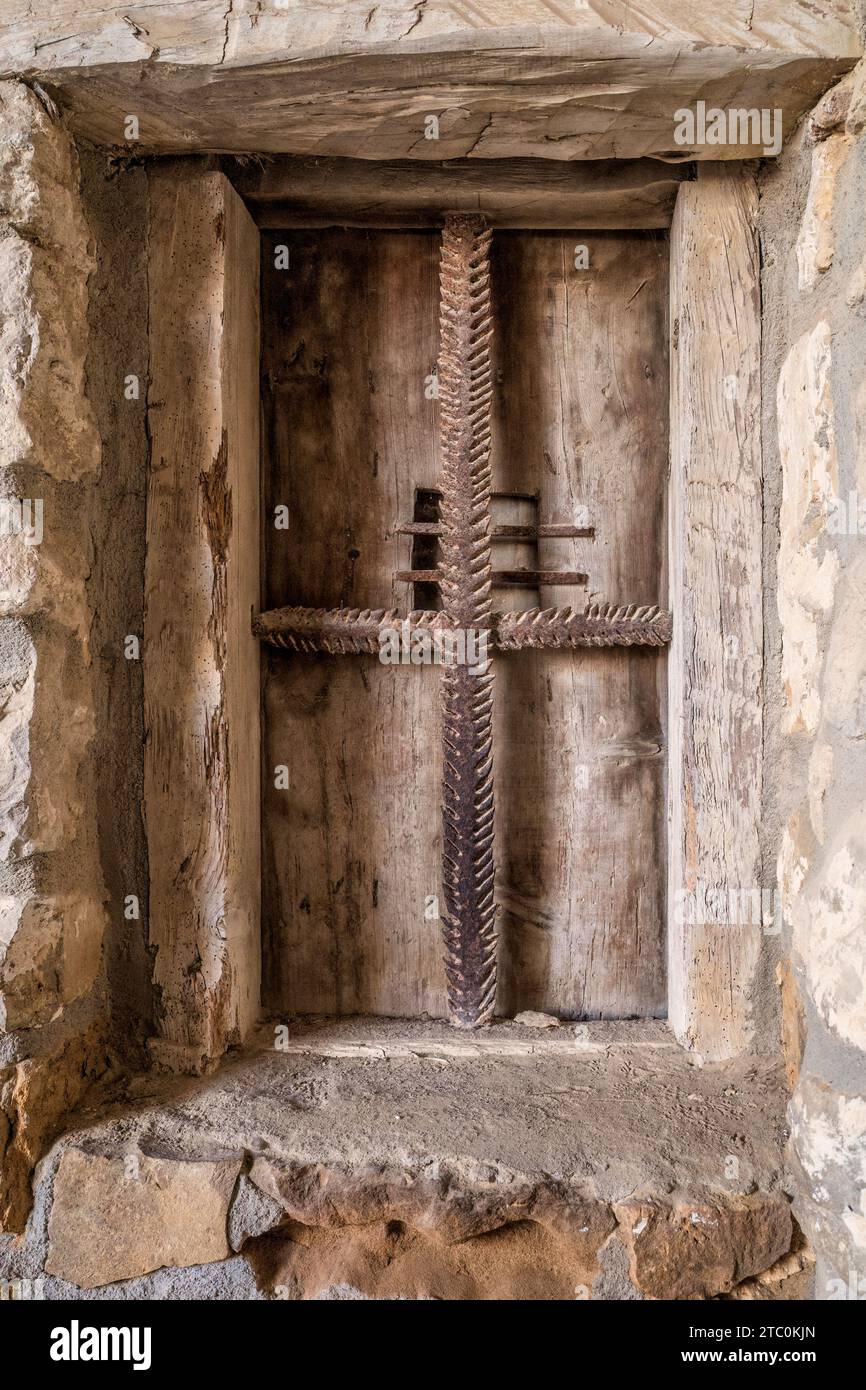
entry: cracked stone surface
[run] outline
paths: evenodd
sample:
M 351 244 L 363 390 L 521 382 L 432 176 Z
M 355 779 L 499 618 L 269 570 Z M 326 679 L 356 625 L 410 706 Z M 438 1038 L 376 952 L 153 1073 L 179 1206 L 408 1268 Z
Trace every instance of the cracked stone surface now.
M 779 383 L 775 411 L 766 423 L 764 462 L 769 491 L 764 511 L 772 530 L 779 511 L 779 623 L 768 631 L 767 651 L 782 651 L 779 678 L 771 662 L 765 684 L 779 727 L 764 763 L 774 770 L 773 798 L 778 811 L 778 865 L 790 1010 L 786 1042 L 794 1091 L 790 1111 L 789 1185 L 796 1194 L 794 1212 L 815 1254 L 814 1288 L 817 1299 L 849 1298 L 866 1277 L 866 1080 L 866 1026 L 863 1007 L 866 961 L 863 784 L 866 776 L 866 644 L 863 621 L 866 569 L 863 552 L 864 441 L 863 328 L 864 270 L 862 216 L 866 168 L 866 63 L 861 62 L 847 80 L 825 94 L 802 134 L 763 175 L 761 197 L 765 380 Z M 778 455 L 781 490 L 773 483 Z
M 446 1025 L 348 1019 L 292 1026 L 287 1052 L 273 1048 L 273 1030 L 265 1029 L 255 1046 L 206 1079 L 142 1077 L 109 1094 L 59 1141 L 40 1168 L 35 1215 L 24 1244 L 6 1248 L 4 1277 L 43 1275 L 47 1247 L 47 1297 L 76 1286 L 114 1290 L 184 1259 L 206 1272 L 195 1277 L 228 1288 L 223 1268 L 232 1248 L 253 1274 L 245 1293 L 214 1292 L 211 1297 L 329 1298 L 344 1287 L 370 1298 L 564 1298 L 601 1297 L 718 1297 L 775 1265 L 792 1247 L 792 1222 L 780 1175 L 784 1098 L 778 1066 L 768 1061 L 707 1065 L 676 1047 L 663 1024 L 596 1024 L 559 1028 L 553 1037 L 515 1023 L 499 1023 L 465 1044 Z

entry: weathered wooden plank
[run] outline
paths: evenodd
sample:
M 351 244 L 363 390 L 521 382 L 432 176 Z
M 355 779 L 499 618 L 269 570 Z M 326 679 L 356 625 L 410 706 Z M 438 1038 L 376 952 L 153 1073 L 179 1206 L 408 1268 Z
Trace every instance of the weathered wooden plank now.
M 268 655 L 265 694 L 267 766 L 264 784 L 266 999 L 273 1009 L 306 1013 L 373 1013 L 412 1016 L 447 1013 L 440 927 L 432 900 L 441 893 L 440 756 L 437 668 L 386 665 L 372 658 Z M 263 362 L 268 514 L 279 504 L 289 505 L 290 530 L 268 532 L 265 603 L 409 608 L 412 589 L 394 579 L 411 555 L 412 538 L 396 535 L 397 523 L 413 518 L 415 486 L 430 488 L 439 483 L 437 404 L 426 381 L 437 365 L 438 236 L 427 234 L 336 232 L 267 234 L 263 268 Z M 272 244 L 289 245 L 290 270 L 276 270 Z M 289 766 L 289 789 L 274 786 L 274 767 Z
M 560 58 L 519 48 L 472 55 L 431 54 L 413 60 L 413 84 L 407 87 L 404 55 L 322 60 L 265 68 L 167 69 L 151 64 L 35 74 L 65 110 L 72 130 L 98 143 L 124 147 L 137 154 L 205 152 L 316 155 L 373 160 L 505 159 L 513 157 L 568 161 L 656 156 L 674 161 L 751 158 L 760 154 L 767 142 L 678 145 L 676 112 L 703 100 L 709 108 L 781 110 L 781 137 L 786 138 L 826 89 L 841 78 L 855 60 L 795 58 L 751 52 L 716 51 L 661 42 L 649 48 L 644 40 L 609 45 L 608 54 Z M 126 117 L 131 111 L 139 117 L 139 138 L 127 147 Z M 429 115 L 440 120 L 438 141 L 424 138 Z
M 372 660 L 270 659 L 267 698 L 269 764 L 291 764 L 291 791 L 266 790 L 268 968 L 272 1006 L 307 1012 L 443 1013 L 437 923 L 423 920 L 423 897 L 438 892 L 438 733 L 434 669 L 382 667 Z M 500 1010 L 543 1007 L 575 1017 L 660 1013 L 664 1007 L 661 937 L 661 739 L 657 693 L 658 659 L 623 653 L 530 653 L 505 657 L 507 687 L 498 704 L 498 760 L 506 779 L 499 791 L 504 948 L 510 967 Z M 292 530 L 272 544 L 267 602 L 407 606 L 407 596 L 393 581 L 401 540 L 394 541 L 395 519 L 412 516 L 412 487 L 438 483 L 434 414 L 423 398 L 424 369 L 435 357 L 435 241 L 428 237 L 330 232 L 326 237 L 296 234 L 288 239 L 293 275 L 266 268 L 265 372 L 272 505 L 290 503 Z M 546 539 L 556 558 L 579 551 L 607 593 L 649 603 L 659 597 L 665 428 L 665 245 L 640 236 L 592 238 L 592 273 L 573 269 L 575 237 L 508 237 L 496 244 L 498 360 L 506 364 L 499 394 L 503 404 L 496 444 L 497 485 L 505 491 L 540 492 L 539 523 L 565 525 L 585 508 L 604 533 L 602 542 Z M 504 562 L 527 558 L 525 542 L 497 545 Z M 365 348 L 364 359 L 347 349 L 347 323 Z M 533 518 L 524 501 L 509 518 L 527 525 Z M 610 469 L 624 454 L 640 467 Z M 382 827 L 381 806 L 396 808 Z
M 697 181 L 681 187 L 672 228 L 671 315 L 672 319 L 670 563 L 674 633 L 670 656 L 669 965 L 671 1021 L 680 1040 L 711 1058 L 725 1058 L 748 1049 L 753 1037 L 754 989 L 762 942 L 760 921 L 727 920 L 748 912 L 761 883 L 760 825 L 762 772 L 762 511 L 760 421 L 760 297 L 756 184 L 748 174 L 711 164 L 700 168 Z M 739 914 L 722 907 L 703 891 L 740 904 Z
M 124 144 L 126 115 L 140 118 L 139 151 L 248 151 L 387 159 L 500 158 L 523 156 L 565 160 L 639 157 L 677 152 L 673 137 L 676 110 L 702 100 L 710 106 L 781 108 L 786 134 L 826 88 L 853 65 L 861 50 L 855 0 L 739 0 L 723 6 L 711 0 L 659 0 L 638 6 L 607 0 L 553 6 L 549 0 L 505 0 L 491 5 L 368 4 L 366 0 L 334 0 L 250 9 L 213 0 L 108 6 L 100 0 L 31 6 L 0 29 L 0 76 L 23 73 L 47 85 L 69 110 L 74 129 L 101 143 Z M 733 145 L 699 147 L 696 158 L 741 158 L 743 148 Z M 440 117 L 439 140 L 425 138 L 428 116 Z
M 519 651 L 497 655 L 497 824 L 501 918 L 500 1010 L 507 1015 L 529 1007 L 578 1018 L 652 1016 L 665 1012 L 663 944 L 663 801 L 664 743 L 659 692 L 665 657 L 655 651 Z M 495 359 L 501 375 L 494 426 L 494 488 L 538 493 L 537 523 L 590 523 L 596 539 L 541 539 L 538 563 L 586 569 L 591 588 L 610 601 L 650 604 L 663 600 L 664 482 L 667 457 L 666 241 L 643 234 L 501 233 L 494 242 Z M 574 590 L 541 587 L 542 605 L 576 603 Z M 575 246 L 586 244 L 590 269 L 575 269 Z
M 288 157 L 244 167 L 236 174 L 228 173 L 262 227 L 374 226 L 386 228 L 442 226 L 444 210 L 481 213 L 496 228 L 566 228 L 576 226 L 586 229 L 662 228 L 670 225 L 677 188 L 686 170 L 654 160 L 597 160 L 565 164 L 551 160 L 454 160 L 438 163 L 405 160 L 382 163 L 368 160 Z
M 383 667 L 373 657 L 268 657 L 265 902 L 268 1002 L 275 1009 L 311 1013 L 444 1014 L 438 922 L 424 918 L 424 900 L 439 892 L 437 671 L 430 667 Z M 532 652 L 496 656 L 502 690 L 497 705 L 501 885 L 506 976 L 501 1012 L 536 1006 L 572 1017 L 650 1015 L 664 1012 L 662 800 L 663 747 L 657 687 L 664 657 L 627 652 Z M 393 579 L 411 544 L 397 526 L 413 514 L 414 488 L 439 484 L 434 402 L 425 398 L 425 377 L 435 361 L 436 238 L 417 233 L 268 234 L 288 246 L 291 271 L 277 271 L 271 249 L 264 258 L 265 356 L 268 506 L 289 505 L 291 530 L 270 535 L 266 602 L 409 608 L 409 591 Z M 497 489 L 541 497 L 537 510 L 528 500 L 494 503 L 496 524 L 564 526 L 587 511 L 598 538 L 542 537 L 552 563 L 581 558 L 604 593 L 650 604 L 659 598 L 663 540 L 662 481 L 666 458 L 666 244 L 642 235 L 603 235 L 590 239 L 591 272 L 573 269 L 575 237 L 508 234 L 495 241 L 499 413 L 494 448 Z M 495 548 L 503 563 L 527 563 L 535 547 L 505 538 Z M 272 786 L 272 769 L 290 767 L 289 790 Z M 516 590 L 520 607 L 539 596 Z
M 260 902 L 259 655 L 249 622 L 259 594 L 259 489 L 258 294 L 259 232 L 224 176 L 166 169 L 151 174 L 149 423 L 151 451 L 148 485 L 144 639 L 145 751 L 145 807 L 150 873 L 150 940 L 155 950 L 154 978 L 160 1002 L 159 1036 L 151 1044 L 158 1061 L 174 1069 L 197 1071 L 247 1033 L 258 1013 L 260 968 Z

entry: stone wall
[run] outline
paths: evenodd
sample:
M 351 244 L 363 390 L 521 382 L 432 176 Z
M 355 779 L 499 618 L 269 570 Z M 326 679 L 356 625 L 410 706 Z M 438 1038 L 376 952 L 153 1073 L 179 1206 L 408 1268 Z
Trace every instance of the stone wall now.
M 137 924 L 124 919 L 124 895 L 143 893 L 139 750 L 136 744 L 136 663 L 124 661 L 124 635 L 141 630 L 133 574 L 141 591 L 140 504 L 145 438 L 139 409 L 140 446 L 135 454 L 135 402 L 123 427 L 112 422 L 106 402 L 113 392 L 118 415 L 124 404 L 122 361 L 134 319 L 135 253 L 118 258 L 113 236 L 97 239 L 82 195 L 79 153 L 49 100 L 22 84 L 0 86 L 0 485 L 3 527 L 0 578 L 0 1081 L 0 1229 L 19 1229 L 30 1201 L 29 1169 L 89 1084 L 112 1068 L 110 1004 L 105 986 L 106 966 L 137 955 L 130 943 Z M 108 333 L 93 332 L 93 319 L 111 319 L 109 278 L 115 277 L 113 324 Z M 145 377 L 146 362 L 129 366 Z
M 143 729 L 140 664 L 127 641 L 142 631 L 147 352 L 147 182 L 141 170 L 112 167 L 98 150 L 78 150 L 44 94 L 21 83 L 0 83 L 0 474 L 6 530 L 18 517 L 19 531 L 3 537 L 0 598 L 0 1229 L 20 1230 L 30 1201 L 30 1172 L 92 1083 L 143 1064 L 143 1041 L 154 1030 L 150 960 L 145 942 L 148 874 L 141 817 Z M 761 179 L 766 676 L 764 716 L 768 781 L 763 830 L 777 853 L 785 920 L 781 974 L 787 1068 L 792 1089 L 789 1181 L 796 1214 L 818 1256 L 817 1297 L 866 1296 L 866 763 L 866 397 L 864 325 L 866 318 L 866 64 L 830 92 Z
M 785 926 L 784 953 L 790 964 L 781 971 L 788 1071 L 793 1084 L 791 1162 L 796 1212 L 818 1255 L 816 1297 L 866 1297 L 866 1244 L 866 740 L 866 257 L 863 238 L 866 181 L 866 67 L 864 63 L 826 95 L 777 163 L 766 166 L 761 187 L 764 319 L 764 411 L 766 503 L 771 539 L 767 572 L 778 579 L 778 598 L 766 614 L 769 640 L 765 723 L 770 730 L 767 766 L 776 769 L 766 823 L 777 831 L 779 880 Z

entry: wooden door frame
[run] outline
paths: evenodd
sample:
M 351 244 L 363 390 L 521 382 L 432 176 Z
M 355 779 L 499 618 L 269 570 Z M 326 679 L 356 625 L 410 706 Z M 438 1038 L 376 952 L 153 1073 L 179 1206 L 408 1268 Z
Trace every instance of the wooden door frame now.
M 153 951 L 158 1033 L 149 1043 L 153 1059 L 168 1071 L 205 1072 L 229 1047 L 245 1040 L 258 1019 L 261 981 L 260 685 L 258 644 L 251 634 L 251 614 L 259 604 L 260 494 L 259 429 L 259 231 L 223 174 L 193 171 L 181 161 L 150 172 L 148 467 L 144 634 L 145 770 L 144 801 L 149 867 L 149 940 Z
M 682 1044 L 714 1060 L 752 1051 L 757 1041 L 762 978 L 766 977 L 769 935 L 752 905 L 762 897 L 763 636 L 760 264 L 755 174 L 750 166 L 700 164 L 695 181 L 680 186 L 671 229 L 671 455 L 669 511 L 669 562 L 673 639 L 668 658 L 669 723 L 668 918 L 668 1011 L 673 1032 Z
M 760 384 L 760 293 L 754 173 L 749 165 L 700 164 L 695 180 L 661 178 L 648 160 L 606 189 L 594 173 L 590 190 L 581 170 L 564 193 L 559 179 L 557 220 L 623 224 L 666 225 L 675 194 L 671 231 L 671 442 L 669 520 L 669 586 L 675 636 L 668 659 L 669 731 L 668 808 L 668 1005 L 671 1027 L 681 1044 L 714 1060 L 753 1050 L 765 951 L 761 923 L 698 922 L 681 908 L 708 889 L 746 893 L 761 886 L 762 632 Z M 158 199 L 173 199 L 174 215 L 151 226 L 151 460 L 148 515 L 149 635 L 187 631 L 174 656 L 184 667 L 192 704 L 213 707 L 215 678 L 222 682 L 218 709 L 229 730 L 245 729 L 244 746 L 258 745 L 261 712 L 250 674 L 259 664 L 244 623 L 258 596 L 258 547 L 231 534 L 227 552 L 231 617 L 220 604 L 208 500 L 215 464 L 205 443 L 200 464 L 160 450 L 168 422 L 183 435 L 183 417 L 197 407 L 196 379 L 220 385 L 207 399 L 227 415 L 223 431 L 233 514 L 260 509 L 258 464 L 252 464 L 251 438 L 258 438 L 258 321 L 235 330 L 222 317 L 223 286 L 249 275 L 257 230 L 237 193 L 222 173 L 201 175 L 221 238 L 216 260 L 187 258 L 183 273 L 201 281 L 187 292 L 211 304 L 220 326 L 220 355 L 205 336 L 182 377 L 168 370 L 174 340 L 160 328 L 160 301 L 170 286 L 165 267 L 178 259 L 178 229 L 193 243 L 213 232 L 196 199 L 182 195 L 190 175 L 177 163 L 152 175 Z M 162 1064 L 195 1071 L 213 1064 L 225 1047 L 248 1036 L 256 1017 L 261 971 L 258 905 L 236 912 L 238 898 L 253 902 L 246 865 L 260 862 L 259 773 L 232 781 L 227 811 L 203 760 L 190 759 L 198 775 L 179 793 L 168 772 L 173 755 L 150 708 L 146 798 L 152 905 L 162 1023 L 154 1048 Z M 182 866 L 187 854 L 166 854 L 165 817 L 180 814 L 210 824 L 218 843 L 216 893 L 195 905 Z M 165 557 L 195 551 L 196 612 L 203 627 L 223 634 L 226 668 L 202 661 L 199 647 L 189 641 L 190 599 L 165 584 Z M 162 500 L 171 468 L 200 477 L 201 509 L 180 532 Z M 513 193 L 484 190 L 495 223 L 514 225 Z M 190 947 L 203 936 L 212 953 L 191 985 L 187 969 Z M 635 198 L 634 178 L 652 181 L 653 197 Z M 328 216 L 298 198 L 299 218 Z M 275 200 L 251 197 L 252 209 L 271 206 Z M 226 904 L 236 924 L 226 936 Z

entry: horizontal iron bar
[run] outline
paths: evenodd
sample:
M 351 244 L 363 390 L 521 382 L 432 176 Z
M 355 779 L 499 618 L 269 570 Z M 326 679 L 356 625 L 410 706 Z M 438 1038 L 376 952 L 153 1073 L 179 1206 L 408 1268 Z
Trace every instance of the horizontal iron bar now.
M 536 587 L 540 585 L 583 585 L 588 583 L 588 574 L 577 572 L 526 569 L 518 570 L 493 571 L 491 577 L 492 587 Z M 439 570 L 410 570 L 397 572 L 395 577 L 399 582 L 439 584 Z
M 561 524 L 539 525 L 501 524 L 492 526 L 490 535 L 492 539 L 532 540 L 543 538 L 595 538 L 595 528 Z M 398 534 L 439 537 L 442 528 L 438 522 L 413 522 L 399 525 L 397 529 Z
M 593 604 L 579 610 L 570 607 L 494 613 L 490 617 L 490 635 L 495 646 L 501 649 L 639 646 L 660 647 L 671 641 L 672 614 L 655 606 Z M 259 614 L 253 621 L 253 633 L 269 644 L 294 651 L 339 654 L 377 654 L 382 632 L 400 629 L 409 635 L 424 631 L 432 636 L 447 636 L 448 620 L 442 611 L 417 610 L 405 615 L 395 609 L 319 609 L 288 607 Z

